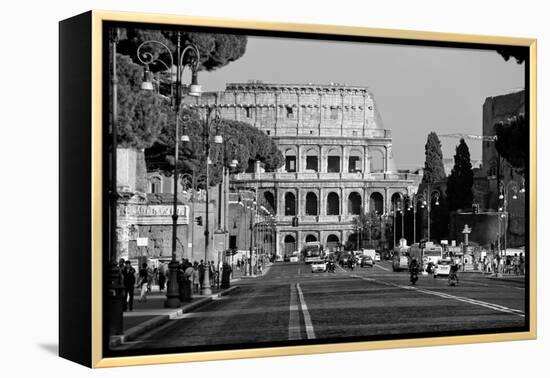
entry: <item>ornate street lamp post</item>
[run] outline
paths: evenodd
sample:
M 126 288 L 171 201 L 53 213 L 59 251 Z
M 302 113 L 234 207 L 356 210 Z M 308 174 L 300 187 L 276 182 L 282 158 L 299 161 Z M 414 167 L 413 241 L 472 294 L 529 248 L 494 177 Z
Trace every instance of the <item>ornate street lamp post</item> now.
M 427 233 L 427 241 L 431 241 L 431 222 L 430 218 L 431 210 L 431 202 L 435 199 L 435 206 L 439 206 L 440 191 L 436 190 L 432 190 L 430 184 L 428 184 L 428 188 L 423 191 L 421 195 L 418 195 L 417 199 L 421 201 L 421 208 L 426 208 L 427 212 L 427 223 L 428 228 Z M 416 207 L 416 200 L 415 205 Z M 415 213 L 416 215 L 416 210 Z
M 169 266 L 169 277 L 165 307 L 172 308 L 178 308 L 181 304 L 179 298 L 179 289 L 177 279 L 177 271 L 178 267 L 177 256 L 177 231 L 178 209 L 178 172 L 179 150 L 179 114 L 182 98 L 182 74 L 185 66 L 190 66 L 192 73 L 192 82 L 188 89 L 188 94 L 192 96 L 200 96 L 201 92 L 201 88 L 197 81 L 197 74 L 200 62 L 200 54 L 198 48 L 194 45 L 186 45 L 182 51 L 181 44 L 181 36 L 179 32 L 177 34 L 177 43 L 175 55 L 172 52 L 164 43 L 154 40 L 144 41 L 137 49 L 137 57 L 145 65 L 144 78 L 141 87 L 142 90 L 154 90 L 154 86 L 150 76 L 149 66 L 157 63 L 163 66 L 168 72 L 173 73 L 174 62 L 176 64 L 176 75 L 170 75 L 171 83 L 171 91 L 170 95 L 173 101 L 173 106 L 176 124 L 175 133 L 175 152 L 173 184 L 172 241 L 172 257 Z M 154 46 L 167 51 L 170 61 L 169 65 L 159 58 L 152 52 L 143 49 Z M 188 54 L 191 53 L 189 62 L 183 61 Z M 182 142 L 190 139 L 182 137 Z

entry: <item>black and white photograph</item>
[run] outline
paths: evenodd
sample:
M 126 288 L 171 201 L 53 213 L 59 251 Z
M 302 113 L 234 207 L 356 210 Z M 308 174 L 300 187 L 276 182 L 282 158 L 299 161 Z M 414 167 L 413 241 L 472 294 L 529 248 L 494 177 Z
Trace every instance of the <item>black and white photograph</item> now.
M 529 112 L 528 47 L 398 40 L 375 38 L 112 22 L 104 24 L 104 123 L 110 127 L 104 144 L 110 146 L 109 177 L 110 248 L 104 257 L 105 288 L 114 295 L 104 295 L 104 355 L 113 357 L 156 354 L 454 336 L 529 332 Z

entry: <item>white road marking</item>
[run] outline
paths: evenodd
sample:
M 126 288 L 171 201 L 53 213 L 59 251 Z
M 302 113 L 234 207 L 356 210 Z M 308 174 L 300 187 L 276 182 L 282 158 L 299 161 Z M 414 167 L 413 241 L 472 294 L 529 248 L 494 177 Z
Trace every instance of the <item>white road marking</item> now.
M 390 269 L 384 267 L 379 264 L 375 264 L 374 266 L 384 270 L 386 271 L 390 271 Z
M 429 290 L 416 287 L 412 286 L 404 286 L 371 278 L 366 278 L 364 277 L 354 276 L 362 279 L 366 281 L 380 283 L 389 286 L 400 288 L 406 290 L 414 290 L 425 294 L 432 295 L 447 299 L 450 299 L 483 307 L 488 308 L 493 310 L 516 315 L 521 317 L 525 317 L 524 311 L 519 310 L 510 308 L 496 304 L 470 298 L 457 296 L 450 294 Z
M 299 283 L 298 284 L 297 282 L 296 287 L 301 305 L 302 312 L 304 317 L 304 321 L 306 330 L 307 338 L 310 339 L 315 339 L 316 337 L 307 306 Z
M 290 284 L 290 296 L 289 315 L 288 336 L 288 340 L 296 340 L 301 338 L 300 327 L 299 315 L 298 311 L 299 311 L 297 296 L 295 286 L 294 284 Z

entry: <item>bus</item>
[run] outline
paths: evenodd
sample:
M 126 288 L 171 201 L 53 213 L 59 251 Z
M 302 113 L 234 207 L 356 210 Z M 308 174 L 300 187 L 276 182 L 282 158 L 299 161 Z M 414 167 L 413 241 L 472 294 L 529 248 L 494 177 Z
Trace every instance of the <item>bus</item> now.
M 418 262 L 422 262 L 424 266 L 425 266 L 431 262 L 436 265 L 443 257 L 443 249 L 441 246 L 437 245 L 432 242 L 426 242 L 424 246 L 422 247 L 417 244 L 413 245 L 410 250 L 410 254 L 411 258 L 415 258 Z
M 311 262 L 320 260 L 324 258 L 323 246 L 318 242 L 309 242 L 307 243 L 306 243 L 302 250 L 302 257 L 305 263 L 311 263 Z

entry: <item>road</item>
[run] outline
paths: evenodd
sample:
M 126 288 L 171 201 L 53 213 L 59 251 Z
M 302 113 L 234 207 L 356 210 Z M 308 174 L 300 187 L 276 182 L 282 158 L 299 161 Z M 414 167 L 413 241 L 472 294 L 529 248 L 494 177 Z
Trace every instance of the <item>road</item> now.
M 410 286 L 407 272 L 392 272 L 390 262 L 383 261 L 370 268 L 357 268 L 351 272 L 338 267 L 335 273 L 311 273 L 309 266 L 301 263 L 275 263 L 262 278 L 240 280 L 237 291 L 170 322 L 132 342 L 123 345 L 122 349 L 149 350 L 172 348 L 274 342 L 283 344 L 300 340 L 318 341 L 360 337 L 373 339 L 395 335 L 419 336 L 428 333 L 485 331 L 524 326 L 526 322 L 524 304 L 525 289 L 522 283 L 490 280 L 478 274 L 460 274 L 460 286 L 449 287 L 445 278 L 434 279 L 430 276 L 421 276 L 415 287 Z

